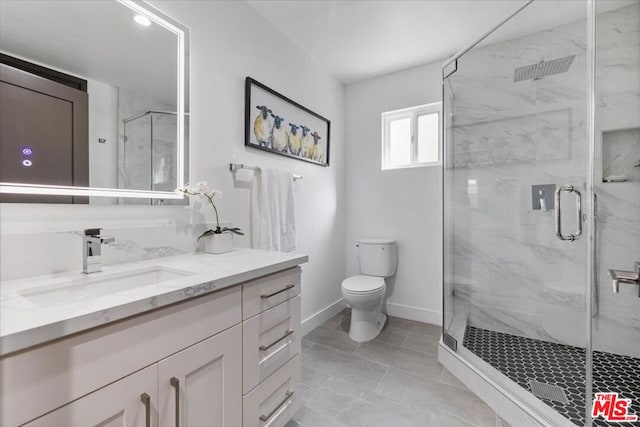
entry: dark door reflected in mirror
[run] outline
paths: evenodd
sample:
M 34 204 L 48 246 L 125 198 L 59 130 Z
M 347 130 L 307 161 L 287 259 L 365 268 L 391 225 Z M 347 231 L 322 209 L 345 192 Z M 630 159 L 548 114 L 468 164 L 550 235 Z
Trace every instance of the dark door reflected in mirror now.
M 0 61 L 0 182 L 25 183 L 29 184 L 48 183 L 52 185 L 77 186 L 89 187 L 88 122 L 88 98 L 86 90 L 86 81 L 2 54 Z M 9 194 L 0 194 L 0 202 L 47 203 L 88 203 L 87 197 Z

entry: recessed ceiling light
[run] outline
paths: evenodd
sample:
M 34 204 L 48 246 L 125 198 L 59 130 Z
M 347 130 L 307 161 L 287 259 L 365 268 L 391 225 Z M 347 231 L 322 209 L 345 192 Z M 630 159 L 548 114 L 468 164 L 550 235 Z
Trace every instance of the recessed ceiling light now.
M 149 26 L 151 25 L 151 21 L 146 17 L 138 14 L 139 15 L 135 15 L 134 20 L 139 24 L 143 26 Z

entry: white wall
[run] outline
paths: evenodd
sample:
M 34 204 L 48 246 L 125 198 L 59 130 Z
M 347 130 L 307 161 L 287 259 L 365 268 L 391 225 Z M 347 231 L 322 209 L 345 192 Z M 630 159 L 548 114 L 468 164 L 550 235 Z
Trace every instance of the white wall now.
M 244 185 L 253 172 L 237 173 L 239 182 L 235 187 L 228 167 L 230 161 L 260 166 L 270 166 L 302 175 L 303 179 L 296 182 L 297 251 L 309 254 L 310 261 L 304 268 L 302 313 L 303 319 L 341 298 L 340 282 L 344 278 L 345 260 L 343 241 L 345 208 L 343 184 L 344 180 L 344 86 L 323 71 L 320 66 L 247 4 L 233 1 L 184 3 L 176 1 L 155 3 L 174 17 L 191 27 L 192 77 L 192 118 L 191 139 L 196 142 L 191 163 L 191 176 L 196 180 L 206 180 L 226 193 L 220 204 L 224 218 L 248 231 L 249 227 L 249 191 Z M 331 120 L 331 166 L 327 168 L 244 147 L 244 79 L 249 76 Z M 243 243 L 249 247 L 248 236 Z
M 442 299 L 441 285 L 442 253 L 441 247 L 442 211 L 441 187 L 442 183 L 442 170 L 439 166 L 381 171 L 381 112 L 441 101 L 441 83 L 440 61 L 350 85 L 346 86 L 346 163 L 347 219 L 346 250 L 348 275 L 357 274 L 358 268 L 356 260 L 355 245 L 359 237 L 389 237 L 397 239 L 399 256 L 397 276 L 389 281 L 391 288 L 388 292 L 387 310 L 389 314 L 411 319 L 440 324 Z
M 229 162 L 240 162 L 260 166 L 271 166 L 305 176 L 303 180 L 296 182 L 298 251 L 309 254 L 310 262 L 303 267 L 303 319 L 341 299 L 340 283 L 345 273 L 344 235 L 345 230 L 344 153 L 344 86 L 320 69 L 319 65 L 244 2 L 157 1 L 157 6 L 191 28 L 191 176 L 193 181 L 204 180 L 226 193 L 220 203 L 221 219 L 249 231 L 249 191 L 246 185 L 250 176 L 239 173 L 236 185 L 228 168 Z M 120 222 L 127 226 L 161 224 L 162 232 L 156 227 L 150 227 L 149 232 L 133 243 L 144 247 L 135 250 L 136 256 L 155 256 L 174 246 L 185 251 L 185 243 L 198 235 L 196 224 L 203 221 L 202 216 L 184 207 L 6 205 L 1 205 L 0 230 L 2 234 L 0 258 L 3 279 L 24 275 L 27 271 L 41 273 L 80 268 L 80 256 L 74 245 L 80 248 L 80 237 L 73 233 L 59 233 L 60 230 L 80 230 L 86 226 L 107 224 L 117 234 Z M 327 168 L 244 147 L 244 76 L 250 76 L 331 120 L 331 166 Z M 40 241 L 59 241 L 69 246 L 68 256 L 58 253 L 53 261 L 50 256 L 56 245 L 35 245 L 48 251 L 24 250 L 34 242 L 24 234 L 38 230 Z M 22 261 L 11 253 L 30 254 L 30 267 L 15 267 Z M 121 261 L 122 256 L 114 253 L 117 249 L 104 250 L 108 262 Z M 238 240 L 237 245 L 248 246 L 249 238 Z M 145 251 L 146 244 L 163 250 Z M 145 234 L 142 227 L 137 235 Z M 211 220 L 208 210 L 206 220 Z

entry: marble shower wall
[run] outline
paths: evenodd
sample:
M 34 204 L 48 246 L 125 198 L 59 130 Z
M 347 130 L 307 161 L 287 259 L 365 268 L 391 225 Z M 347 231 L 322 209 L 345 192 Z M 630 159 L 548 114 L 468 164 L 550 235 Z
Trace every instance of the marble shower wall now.
M 640 161 L 640 144 L 636 143 L 640 140 L 640 127 L 626 129 L 602 130 L 600 135 L 602 146 L 602 173 L 603 181 L 612 181 L 606 177 L 617 176 L 625 176 L 629 182 L 640 182 L 640 167 L 638 166 Z
M 152 166 L 152 137 L 151 130 L 153 117 L 150 113 L 127 122 L 122 125 L 123 129 L 120 138 L 120 149 L 118 152 L 118 184 L 120 188 L 147 190 L 151 189 L 152 185 L 152 178 L 151 174 Z M 139 201 L 133 201 L 137 204 Z
M 120 88 L 118 92 L 119 107 L 118 109 L 119 137 L 118 164 L 118 187 L 122 188 L 146 190 L 171 191 L 176 187 L 176 168 L 177 164 L 175 152 L 177 124 L 175 115 L 170 113 L 175 112 L 175 106 Z M 120 204 L 149 204 L 149 200 L 133 199 L 121 199 Z M 157 111 L 157 113 L 151 113 L 135 118 L 150 111 Z M 166 200 L 167 205 L 172 201 Z
M 531 186 L 539 184 L 572 185 L 584 194 L 588 160 L 587 129 L 587 20 L 580 20 L 514 39 L 474 49 L 459 59 L 457 72 L 449 78 L 453 94 L 452 192 L 453 214 L 452 240 L 453 260 L 454 314 L 479 327 L 579 346 L 585 346 L 585 301 L 588 251 L 586 239 L 564 243 L 554 236 L 554 211 L 544 212 L 531 209 Z M 600 212 L 600 313 L 597 321 L 596 348 L 640 356 L 640 299 L 611 294 L 607 268 L 630 269 L 633 264 L 625 258 L 640 257 L 639 182 L 619 184 L 600 184 L 597 189 Z M 604 82 L 598 89 L 598 123 L 601 130 L 637 128 L 639 113 L 638 42 L 639 8 L 637 4 L 599 15 L 599 43 L 598 68 Z M 514 68 L 571 55 L 576 55 L 568 72 L 528 81 L 513 83 Z M 573 196 L 567 196 L 563 205 L 563 231 L 568 232 L 576 228 Z M 524 10 L 511 24 L 516 26 L 518 19 L 528 19 Z M 599 155 L 596 163 L 603 164 Z
M 152 163 L 152 189 L 160 191 L 173 191 L 176 186 L 177 171 L 176 150 L 177 116 L 172 114 L 152 113 L 153 138 L 152 147 L 153 147 L 151 159 Z
M 123 188 L 163 191 L 172 191 L 176 188 L 177 176 L 176 147 L 177 115 L 159 112 L 155 112 L 141 116 L 126 123 L 126 142 L 122 144 L 121 158 L 119 162 L 120 178 L 120 183 Z
M 634 5 L 598 15 L 597 23 L 596 124 L 596 165 L 597 223 L 596 266 L 598 270 L 599 310 L 593 322 L 593 348 L 640 357 L 640 300 L 637 286 L 621 285 L 620 294 L 611 292 L 611 279 L 607 276 L 608 269 L 632 270 L 635 261 L 640 261 L 640 167 L 633 167 L 640 163 L 640 0 Z M 605 183 L 602 179 L 610 174 L 627 174 L 629 182 Z

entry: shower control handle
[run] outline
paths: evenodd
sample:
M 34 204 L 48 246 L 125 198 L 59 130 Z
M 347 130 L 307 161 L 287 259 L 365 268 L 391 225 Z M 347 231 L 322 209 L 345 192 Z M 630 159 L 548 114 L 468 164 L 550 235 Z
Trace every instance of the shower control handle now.
M 582 236 L 582 222 L 583 218 L 582 211 L 582 200 L 581 193 L 571 185 L 563 185 L 558 188 L 555 193 L 555 231 L 557 238 L 563 241 L 574 241 L 578 239 Z M 562 234 L 561 221 L 562 216 L 561 211 L 561 194 L 564 192 L 576 194 L 576 220 L 577 224 L 575 233 L 566 235 Z
M 614 270 L 610 269 L 608 272 L 609 276 L 612 280 L 613 292 L 618 294 L 619 290 L 619 284 L 622 283 L 640 286 L 640 260 L 635 263 L 635 271 L 628 271 Z M 639 290 L 639 298 L 640 296 L 640 288 Z

